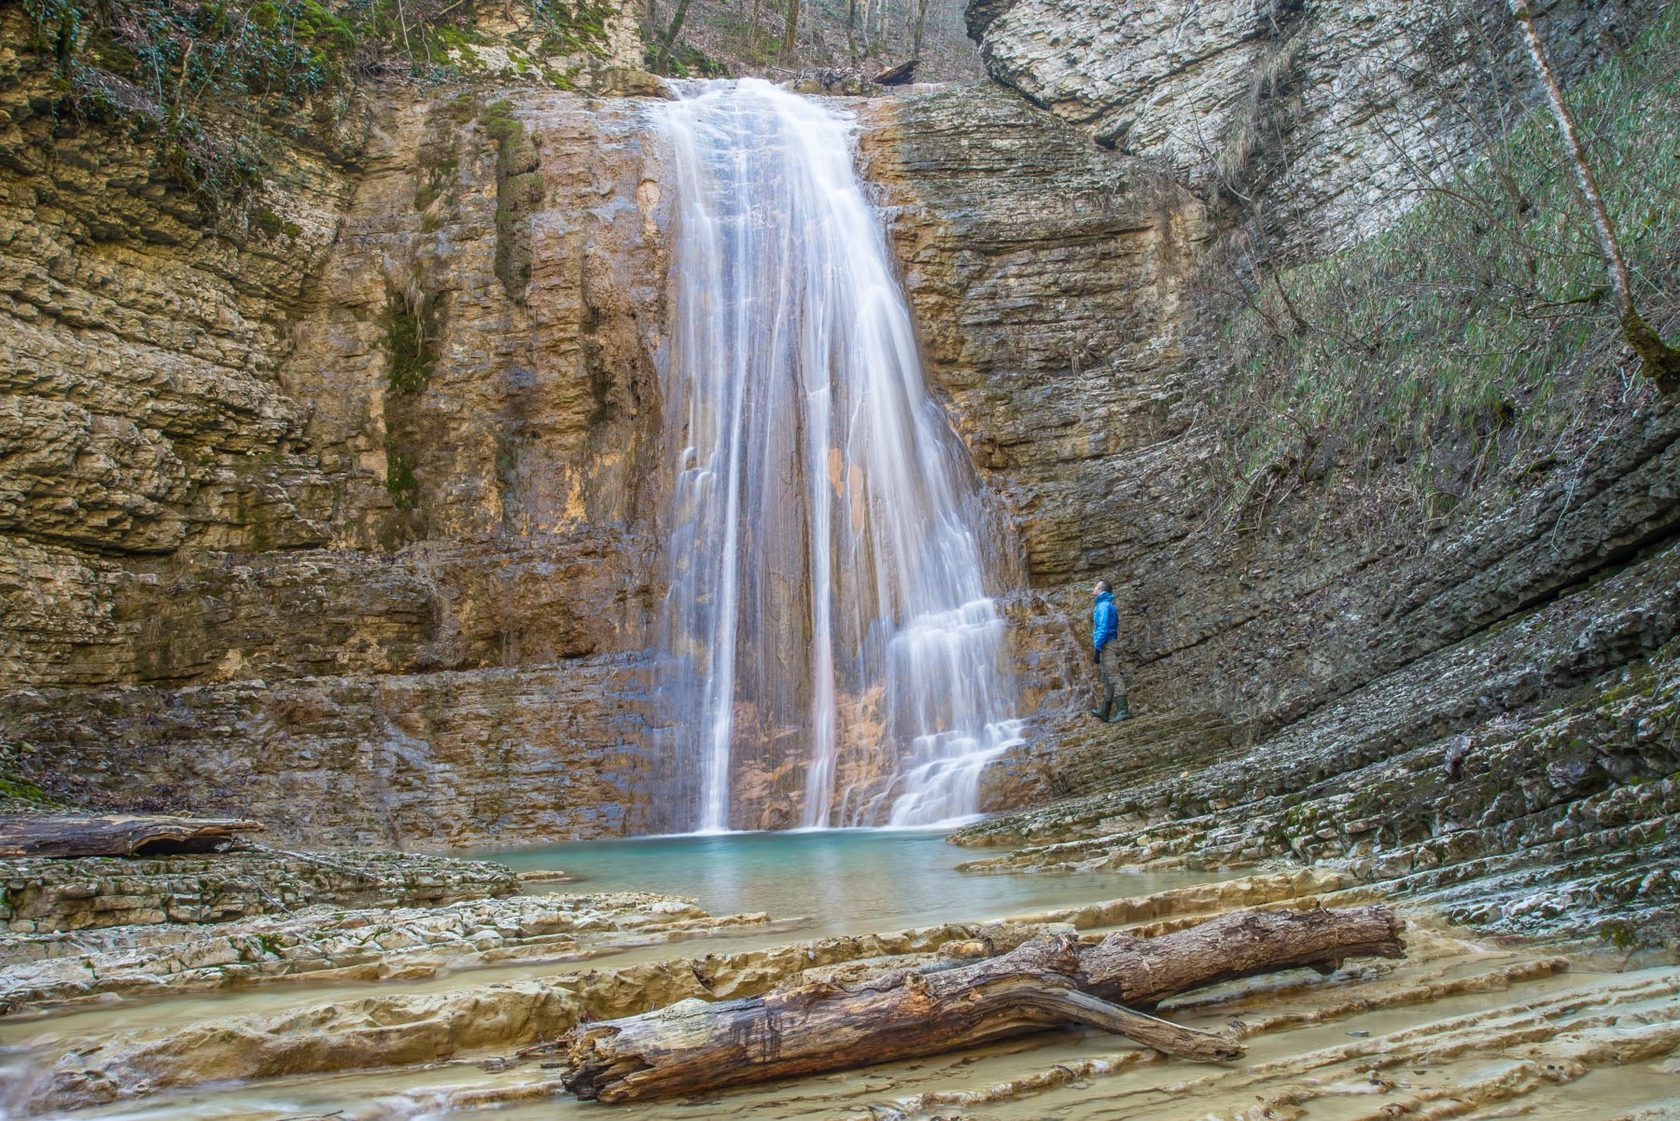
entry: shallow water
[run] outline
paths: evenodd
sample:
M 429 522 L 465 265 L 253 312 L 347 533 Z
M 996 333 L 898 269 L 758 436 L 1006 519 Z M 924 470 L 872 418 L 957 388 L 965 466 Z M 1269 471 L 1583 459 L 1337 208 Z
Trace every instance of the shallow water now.
M 1305 1121 L 1368 1121 L 1385 1103 L 1475 1085 L 1522 1058 L 1551 1054 L 1502 1040 L 1503 1020 L 1534 1003 L 1538 1024 L 1597 1013 L 1595 989 L 1639 978 L 1581 971 L 1507 978 L 1499 971 L 1531 955 L 1463 942 L 1418 929 L 1408 962 L 1360 964 L 1328 978 L 1302 972 L 1218 987 L 1168 1006 L 1173 1019 L 1209 1029 L 1237 1020 L 1276 1023 L 1251 1038 L 1248 1061 L 1220 1067 L 1163 1062 L 1128 1041 L 1081 1031 L 1054 1032 L 967 1051 L 673 1101 L 610 1108 L 576 1101 L 560 1092 L 557 1066 L 543 1058 L 502 1070 L 480 1053 L 436 1064 L 200 1086 L 52 1117 L 82 1121 L 438 1121 L 492 1116 L 506 1121 L 613 1116 L 642 1121 L 729 1116 L 741 1121 L 886 1116 L 899 1107 L 918 1117 L 948 1115 L 953 1104 L 978 1121 L 1163 1121 L 1182 1117 L 1237 1116 L 1267 1096 L 1300 1097 Z M 1121 874 L 966 876 L 953 869 L 972 852 L 946 844 L 937 832 L 857 832 L 676 837 L 559 846 L 493 854 L 520 870 L 565 868 L 582 879 L 559 890 L 655 890 L 690 895 L 715 912 L 760 910 L 809 916 L 799 933 L 739 928 L 696 944 L 629 947 L 586 962 L 509 963 L 420 981 L 336 986 L 285 983 L 221 996 L 189 996 L 0 1025 L 0 1049 L 243 1013 L 267 1013 L 366 994 L 476 986 L 661 958 L 785 943 L 802 937 L 1017 915 L 1159 890 L 1206 876 Z M 1670 1100 L 1676 1077 L 1655 1058 L 1619 1067 L 1615 1084 L 1595 1072 L 1581 1089 L 1545 1083 L 1510 1104 L 1485 1087 L 1470 1096 L 1489 1098 L 1476 1117 L 1507 1116 L 1506 1106 L 1534 1107 L 1526 1116 L 1597 1117 L 1593 1109 Z M 1361 1055 L 1337 1056 L 1349 1044 L 1378 1056 L 1399 1047 L 1405 1054 L 1386 1089 L 1366 1077 Z M 1660 1017 L 1673 986 L 1618 1003 L 1629 1025 Z M 33 1069 L 29 1054 L 0 1052 L 0 1068 Z M 1520 1042 L 1541 1038 L 1529 1025 L 1518 1025 Z M 1565 1055 L 1574 1044 L 1565 1037 L 1552 1046 Z M 911 1104 L 923 1092 L 937 1096 L 933 1104 Z M 1015 1079 L 1049 1078 L 1035 1089 Z
M 81 1005 L 40 1020 L 0 1021 L 0 1048 L 28 1047 L 59 1039 L 124 1029 L 168 1027 L 213 1016 L 269 1015 L 314 1003 L 386 994 L 438 992 L 466 985 L 502 983 L 699 954 L 753 950 L 809 938 L 1008 917 L 1122 896 L 1141 895 L 1217 877 L 1184 873 L 1134 873 L 967 875 L 954 870 L 975 852 L 945 843 L 939 831 L 851 831 L 683 836 L 568 844 L 520 850 L 478 851 L 462 855 L 495 860 L 521 871 L 565 869 L 575 880 L 532 884 L 532 893 L 641 890 L 692 897 L 714 915 L 764 911 L 778 921 L 772 930 L 757 926 L 725 929 L 692 942 L 634 942 L 580 959 L 508 963 L 450 969 L 423 979 L 325 983 L 298 979 L 233 990 Z
M 714 915 L 766 911 L 774 918 L 807 917 L 801 937 L 886 930 L 956 921 L 993 919 L 1122 896 L 1139 895 L 1216 878 L 1192 873 L 1120 873 L 973 875 L 956 872 L 956 865 L 975 858 L 975 851 L 948 844 L 939 831 L 846 830 L 667 837 L 558 845 L 537 849 L 476 853 L 520 870 L 563 869 L 581 881 L 554 885 L 552 890 L 644 890 L 692 897 Z
M 947 844 L 939 832 L 857 830 L 666 837 L 465 854 L 496 859 L 520 871 L 565 869 L 575 880 L 531 886 L 533 891 L 651 891 L 692 897 L 714 914 L 766 911 L 776 920 L 798 919 L 794 929 L 730 928 L 697 943 L 629 946 L 581 961 L 507 963 L 447 973 L 422 980 L 318 984 L 302 980 L 225 992 L 83 1006 L 41 1019 L 0 1024 L 1 1066 L 33 1067 L 28 1051 L 53 1041 L 144 1028 L 159 1029 L 233 1015 L 271 1015 L 314 1004 L 396 992 L 416 993 L 519 980 L 691 954 L 760 948 L 805 938 L 1015 916 L 1125 895 L 1141 895 L 1211 878 L 1192 874 L 966 875 L 954 869 L 974 852 Z M 502 1116 L 555 1115 L 554 1110 L 597 1110 L 550 1097 L 552 1073 L 530 1064 L 504 1074 L 458 1062 L 436 1067 L 299 1078 L 280 1082 L 206 1087 L 67 1115 L 146 1121 L 164 1118 L 311 1118 L 327 1115 L 383 1121 L 476 1113 L 459 1095 L 487 1091 L 498 1098 L 512 1086 L 536 1092 L 541 1104 L 495 1103 Z M 813 1089 L 762 1091 L 748 1096 L 769 1114 L 813 1091 L 829 1109 L 858 1090 L 884 1085 L 877 1076 L 849 1073 L 816 1080 Z M 673 1107 L 675 1116 L 704 1115 L 693 1104 Z

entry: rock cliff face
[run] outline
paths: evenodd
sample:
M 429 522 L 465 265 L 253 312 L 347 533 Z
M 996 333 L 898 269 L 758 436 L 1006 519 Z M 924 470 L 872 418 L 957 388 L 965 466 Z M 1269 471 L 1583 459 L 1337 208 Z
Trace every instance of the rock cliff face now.
M 39 110 L 45 77 L 14 55 L 0 190 L 0 418 L 0 765 L 80 804 L 254 815 L 285 837 L 423 846 L 525 842 L 643 831 L 658 825 L 650 639 L 662 576 L 658 382 L 668 211 L 641 101 L 512 90 L 385 91 L 331 143 L 297 148 L 244 228 L 206 223 L 131 150 L 101 137 L 56 136 Z M 1328 487 L 1273 509 L 1259 528 L 1228 523 L 1212 406 L 1218 374 L 1191 295 L 1223 212 L 1173 115 L 1190 107 L 1234 130 L 1269 50 L 1280 58 L 1266 88 L 1292 89 L 1290 151 L 1266 189 L 1309 191 L 1272 214 L 1302 249 L 1355 235 L 1366 217 L 1364 169 L 1381 188 L 1386 120 L 1430 121 L 1427 103 L 1469 80 L 1473 27 L 1441 43 L 1442 62 L 1371 117 L 1332 97 L 1334 81 L 1422 31 L 1420 5 L 1279 6 L 1271 23 L 1244 6 L 1139 9 L 1023 0 L 973 7 L 994 68 L 1057 114 L 996 88 L 948 87 L 855 104 L 861 163 L 883 207 L 939 396 L 1017 531 L 1028 592 L 1008 605 L 1035 735 L 991 780 L 995 808 L 1087 799 L 969 839 L 1081 844 L 1079 861 L 1127 862 L 1116 850 L 1245 862 L 1281 855 L 1356 857 L 1369 878 L 1395 878 L 1383 855 L 1457 867 L 1532 843 L 1516 821 L 1544 822 L 1564 859 L 1618 852 L 1673 816 L 1666 792 L 1621 796 L 1670 758 L 1627 729 L 1662 707 L 1620 697 L 1628 682 L 1666 681 L 1679 622 L 1672 563 L 1680 526 L 1680 418 L 1672 405 L 1638 403 L 1598 418 L 1615 434 L 1476 496 L 1438 526 L 1371 516 L 1381 488 Z M 1098 576 L 1115 581 L 1137 724 L 1102 728 L 1083 717 L 1085 591 Z M 1411 769 L 1435 781 L 1454 757 L 1469 783 L 1446 818 L 1403 798 L 1375 808 L 1356 800 Z M 1561 59 L 1584 67 L 1612 9 L 1558 4 L 1551 20 Z M 1534 744 L 1597 720 L 1574 779 Z M 1050 56 L 1114 87 L 1057 94 Z M 1423 843 L 1473 820 L 1478 833 L 1443 856 Z M 1528 792 L 1519 805 L 1492 788 L 1505 760 Z M 1472 141 L 1441 124 L 1439 158 L 1461 158 Z M 1236 805 L 1253 828 L 1223 832 L 1217 816 Z M 1137 156 L 1092 144 L 1124 129 Z M 1594 899 L 1622 898 L 1600 875 Z
M 101 804 L 247 805 L 291 835 L 432 846 L 633 830 L 646 794 L 642 708 L 655 482 L 642 450 L 659 420 L 650 355 L 660 327 L 659 247 L 643 186 L 637 103 L 475 89 L 371 101 L 329 145 L 296 147 L 274 172 L 247 217 L 210 218 L 149 167 L 148 153 L 93 129 L 71 137 L 53 122 L 46 64 L 25 53 L 7 55 L 6 162 L 0 173 L 0 272 L 5 360 L 0 391 L 0 663 L 8 770 L 35 777 L 50 794 Z M 12 9 L 5 41 L 26 41 Z
M 1361 876 L 1438 900 L 1459 917 L 1510 930 L 1593 930 L 1624 919 L 1658 921 L 1674 896 L 1664 868 L 1676 809 L 1668 785 L 1673 714 L 1663 697 L 1677 632 L 1673 566 L 1680 521 L 1680 418 L 1672 404 L 1617 402 L 1592 422 L 1604 436 L 1479 495 L 1441 523 L 1384 514 L 1394 496 L 1380 480 L 1321 486 L 1267 511 L 1258 528 L 1234 523 L 1210 414 L 1222 368 L 1216 345 L 1175 302 L 1198 269 L 1197 245 L 1224 217 L 1209 184 L 1225 171 L 1183 138 L 1212 120 L 1221 143 L 1250 126 L 1242 98 L 1271 50 L 1292 67 L 1288 157 L 1269 170 L 1265 211 L 1297 252 L 1345 243 L 1408 204 L 1386 139 L 1412 129 L 1405 174 L 1437 174 L 1473 152 L 1472 135 L 1454 133 L 1435 98 L 1484 68 L 1416 52 L 1411 21 L 1438 18 L 1438 5 L 1292 6 L 1274 26 L 1260 6 L 1114 6 L 1021 2 L 970 6 L 994 73 L 1097 137 L 1152 156 L 1163 184 L 1186 183 L 1154 228 L 1196 230 L 1170 269 L 1136 276 L 1152 289 L 1095 319 L 1132 332 L 1097 334 L 1071 310 L 1039 297 L 1012 307 L 1006 298 L 1024 289 L 1006 254 L 960 252 L 983 229 L 976 206 L 907 234 L 915 203 L 896 213 L 911 277 L 938 245 L 971 271 L 938 321 L 970 322 L 1004 340 L 965 355 L 932 333 L 935 366 L 980 462 L 1010 501 L 1026 542 L 1032 585 L 1079 626 L 1094 577 L 1115 580 L 1137 723 L 1103 728 L 1074 711 L 1041 714 L 1038 741 L 992 773 L 993 806 L 1057 804 L 967 832 L 969 843 L 1027 846 L 985 867 L 1119 867 L 1157 863 L 1236 866 L 1278 857 L 1346 860 Z M 1594 19 L 1619 33 L 1637 28 L 1648 9 L 1556 6 L 1549 14 L 1555 54 L 1573 69 L 1592 57 Z M 1328 95 L 1383 59 L 1378 40 L 1432 64 L 1378 69 L 1411 92 L 1350 121 L 1356 103 Z M 898 158 L 912 163 L 938 144 L 936 128 L 903 135 Z M 1090 350 L 1045 345 L 1060 323 L 1096 337 Z M 991 442 L 1026 407 L 1020 438 Z M 1069 267 L 1064 283 L 1102 274 Z
M 1210 197 L 1254 202 L 1270 231 L 1298 252 L 1334 248 L 1377 231 L 1511 123 L 1532 87 L 1504 5 L 1473 2 L 1246 0 L 970 0 L 968 22 L 993 77 L 1089 132 L 1099 143 L 1160 162 Z M 1661 5 L 1660 0 L 1553 0 L 1532 5 L 1547 32 L 1555 66 L 1565 75 L 1578 75 L 1618 48 Z
M 144 184 L 144 154 L 120 149 L 75 159 L 41 120 L 23 150 L 36 161 L 6 168 L 13 253 L 5 261 L 17 331 L 9 405 L 17 418 L 74 413 L 82 427 L 62 435 L 20 418 L 5 467 L 10 492 L 1 722 L 7 769 L 77 804 L 248 813 L 290 838 L 424 846 L 528 842 L 680 826 L 655 814 L 664 762 L 648 750 L 660 717 L 651 694 L 651 620 L 666 567 L 657 527 L 666 505 L 656 360 L 664 325 L 667 207 L 642 101 L 476 87 L 374 98 L 341 150 L 276 176 L 257 209 L 276 230 L 207 224 L 164 183 Z M 997 345 L 1039 370 L 1069 321 L 1112 334 L 1155 319 L 1129 311 L 1133 290 L 1182 262 L 1197 206 L 1148 170 L 1088 145 L 1082 135 L 1000 93 L 971 90 L 864 106 L 863 141 L 906 201 L 899 244 L 927 243 L 911 282 L 923 324 L 941 331 L 940 352 L 973 372 L 963 394 L 1000 396 L 976 358 Z M 1031 699 L 1065 697 L 1073 648 L 1030 597 L 1011 606 Z M 1005 321 L 978 345 L 944 323 L 968 284 L 987 285 L 1012 317 L 1049 298 L 1073 318 L 1025 338 Z M 999 286 L 933 239 L 940 228 L 1010 258 L 1015 275 Z M 115 191 L 134 215 L 94 232 L 89 212 Z M 990 160 L 950 180 L 962 142 L 986 145 Z M 973 440 L 1026 444 L 1031 410 L 1016 408 L 1011 431 Z M 906 161 L 898 137 L 925 131 L 924 155 Z M 173 215 L 174 240 L 136 235 Z M 27 69 L 12 118 L 29 123 Z M 984 201 L 990 233 L 972 229 L 968 209 Z M 183 327 L 175 306 L 208 308 Z

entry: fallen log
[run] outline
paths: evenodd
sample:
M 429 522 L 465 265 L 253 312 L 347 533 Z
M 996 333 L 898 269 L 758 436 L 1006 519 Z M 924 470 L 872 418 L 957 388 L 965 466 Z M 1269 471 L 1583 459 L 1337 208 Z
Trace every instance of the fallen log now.
M 259 822 L 233 819 L 195 819 L 171 816 L 30 814 L 26 815 L 0 815 L 0 857 L 64 857 L 152 855 L 172 853 L 200 853 L 220 851 L 242 833 L 264 831 Z
M 875 83 L 882 86 L 899 86 L 913 83 L 915 71 L 919 63 L 919 59 L 911 59 L 904 62 L 882 70 L 871 80 Z
M 1081 962 L 1087 978 L 1086 989 L 1094 994 L 1136 1009 L 1151 1009 L 1170 996 L 1230 980 L 1294 968 L 1309 968 L 1328 975 L 1352 957 L 1404 957 L 1403 923 L 1388 907 L 1374 905 L 1335 910 L 1237 912 L 1157 938 L 1140 939 L 1117 933 L 1082 951 Z
M 1148 941 L 1116 934 L 1091 947 L 1067 937 L 1034 940 L 993 959 L 930 971 L 900 970 L 852 987 L 818 983 L 757 997 L 712 1003 L 691 999 L 639 1016 L 579 1025 L 564 1040 L 569 1062 L 564 1085 L 579 1098 L 610 1103 L 708 1092 L 731 1086 L 939 1053 L 1074 1023 L 1127 1036 L 1169 1054 L 1205 1061 L 1239 1058 L 1244 1049 L 1233 1038 L 1175 1025 L 1141 1013 L 1170 996 L 1238 977 L 1299 967 L 1331 971 L 1347 958 L 1361 956 L 1403 957 L 1402 924 L 1386 907 L 1370 906 L 1340 911 L 1271 911 L 1230 915 Z

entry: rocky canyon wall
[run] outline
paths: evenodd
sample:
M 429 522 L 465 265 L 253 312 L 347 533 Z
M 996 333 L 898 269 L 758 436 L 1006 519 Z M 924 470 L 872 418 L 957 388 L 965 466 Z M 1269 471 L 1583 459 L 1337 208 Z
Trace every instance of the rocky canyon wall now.
M 1434 531 L 1371 513 L 1355 485 L 1317 492 L 1277 512 L 1260 534 L 1230 527 L 1230 482 L 1216 456 L 1218 427 L 1206 423 L 1219 367 L 1197 348 L 1189 290 L 1216 226 L 1206 207 L 1170 170 L 1088 145 L 1043 146 L 1044 114 L 1002 94 L 954 90 L 880 104 L 862 138 L 869 174 L 880 182 L 936 379 L 977 462 L 1004 498 L 1024 543 L 1032 585 L 1082 643 L 1091 581 L 1110 578 L 1123 612 L 1122 639 L 1142 709 L 1209 711 L 1274 726 L 1377 674 L 1470 635 L 1617 567 L 1675 535 L 1674 417 L 1664 407 L 1636 414 L 1623 438 L 1599 443 L 1580 463 L 1544 465 L 1517 492 L 1491 495 Z M 1088 678 L 1068 637 L 1069 682 Z
M 1321 2 L 1317 0 L 1118 0 L 971 0 L 967 20 L 993 78 L 1088 132 L 1098 143 L 1159 162 L 1203 194 L 1256 217 L 1285 250 L 1298 256 L 1330 250 L 1375 233 L 1470 160 L 1535 101 L 1524 55 L 1504 5 L 1473 0 Z M 1566 78 L 1580 75 L 1613 54 L 1662 6 L 1660 0 L 1551 0 L 1531 5 L 1546 33 L 1554 64 Z
M 652 829 L 663 761 L 653 757 L 652 630 L 665 572 L 659 386 L 668 208 L 648 146 L 644 101 L 489 84 L 379 91 L 343 126 L 292 148 L 242 226 L 206 219 L 129 144 L 54 123 L 42 62 L 7 54 L 0 195 L 0 762 L 6 775 L 82 805 L 254 815 L 287 839 L 434 846 L 533 842 Z M 1007 604 L 1035 737 L 993 781 L 994 805 L 1024 805 L 1110 781 L 1131 740 L 1082 716 L 1089 581 L 1114 580 L 1135 707 L 1160 733 L 1149 749 L 1191 770 L 1368 688 L 1412 715 L 1396 743 L 1456 733 L 1583 687 L 1654 650 L 1677 632 L 1660 562 L 1680 531 L 1675 410 L 1642 405 L 1607 439 L 1470 502 L 1438 527 L 1370 516 L 1382 492 L 1331 483 L 1272 512 L 1258 532 L 1224 517 L 1230 486 L 1210 419 L 1219 371 L 1196 297 L 1198 275 L 1231 214 L 1175 125 L 1188 110 L 1235 129 L 1268 53 L 1290 46 L 1292 159 L 1266 182 L 1290 202 L 1269 212 L 1301 249 L 1355 238 L 1402 190 L 1365 171 L 1384 149 L 1379 115 L 1345 120 L 1308 93 L 1415 30 L 1400 17 L 1424 6 L 1281 6 L 1264 22 L 1246 6 L 1151 9 L 1023 0 L 974 6 L 994 72 L 1055 113 L 998 86 L 930 88 L 854 103 L 862 165 L 886 217 L 937 393 L 1018 533 L 1029 591 Z M 1618 579 L 1617 624 L 1527 648 L 1486 643 L 1537 611 L 1589 618 L 1576 594 Z M 1594 58 L 1611 7 L 1558 5 L 1559 53 L 1576 69 Z M 1459 648 L 1479 669 L 1437 697 L 1426 669 Z M 1457 60 L 1416 89 L 1453 89 L 1475 66 Z M 1074 69 L 1114 87 L 1055 94 Z M 1431 111 L 1396 95 L 1408 121 Z
M 334 132 L 291 146 L 245 214 L 210 215 L 153 168 L 150 150 L 91 125 L 76 133 L 56 118 L 49 62 L 22 50 L 8 54 L 0 228 L 5 437 L 0 439 L 0 667 L 7 774 L 84 804 L 253 814 L 291 837 L 427 845 L 485 843 L 634 830 L 646 800 L 646 656 L 658 483 L 646 455 L 659 415 L 651 357 L 662 322 L 659 253 L 642 176 L 637 105 L 478 87 L 370 98 Z M 27 42 L 17 9 L 7 9 L 6 43 Z
M 1297 200 L 1310 219 L 1278 219 L 1318 246 L 1352 240 L 1393 210 L 1327 194 L 1352 181 L 1399 207 L 1409 195 L 1379 175 L 1383 130 L 1400 119 L 1449 120 L 1457 84 L 1482 75 L 1469 47 L 1502 43 L 1489 26 L 1457 24 L 1458 53 L 1432 53 L 1413 40 L 1428 5 L 1083 5 L 1076 0 L 977 1 L 969 9 L 994 73 L 1095 141 L 1149 135 L 1148 161 L 1090 147 L 1073 158 L 1079 173 L 1041 163 L 1042 179 L 1002 168 L 972 120 L 1015 119 L 1030 129 L 1047 114 L 1021 102 L 954 91 L 892 103 L 893 127 L 864 136 L 872 174 L 881 177 L 933 367 L 978 463 L 1005 497 L 1025 542 L 1032 585 L 1080 631 L 1094 578 L 1114 581 L 1137 708 L 1214 714 L 1264 731 L 1432 652 L 1480 634 L 1668 546 L 1678 531 L 1674 409 L 1661 403 L 1609 407 L 1600 438 L 1571 460 L 1544 459 L 1508 489 L 1492 488 L 1442 521 L 1394 516 L 1397 493 L 1380 479 L 1356 481 L 1330 465 L 1323 484 L 1268 514 L 1259 533 L 1230 516 L 1230 469 L 1219 457 L 1218 391 L 1224 360 L 1192 296 L 1226 216 L 1204 188 L 1209 168 L 1173 146 L 1190 119 L 1220 121 L 1253 83 L 1252 65 L 1274 35 L 1299 37 L 1297 90 L 1319 84 L 1336 113 L 1318 115 L 1303 92 L 1298 119 L 1327 148 L 1299 150 L 1288 173 L 1312 184 Z M 1555 4 L 1545 15 L 1562 66 L 1579 72 L 1606 43 L 1629 39 L 1658 6 Z M 1381 60 L 1377 40 L 1408 53 L 1390 78 L 1410 83 L 1413 101 L 1350 127 L 1338 120 L 1353 103 L 1329 94 Z M 1469 144 L 1431 136 L 1435 174 L 1472 155 Z M 1667 608 L 1658 610 L 1638 649 L 1655 650 L 1674 630 Z M 1097 733 L 1065 724 L 1056 734 L 1079 742 Z
M 1350 859 L 1361 876 L 1439 901 L 1456 917 L 1510 931 L 1666 929 L 1672 900 L 1675 710 L 1663 693 L 1680 624 L 1673 569 L 1680 555 L 1680 410 L 1641 384 L 1579 403 L 1581 425 L 1442 516 L 1408 492 L 1405 455 L 1369 470 L 1329 451 L 1258 516 L 1236 503 L 1221 382 L 1233 367 L 1205 281 L 1215 243 L 1258 212 L 1233 205 L 1218 157 L 1252 125 L 1256 91 L 1290 100 L 1259 211 L 1279 244 L 1298 257 L 1358 241 L 1416 203 L 1415 186 L 1462 168 L 1492 136 L 1455 130 L 1474 82 L 1492 81 L 1469 47 L 1510 60 L 1508 44 L 1463 22 L 1446 40 L 1416 36 L 1446 9 L 1436 5 L 1143 5 L 976 1 L 969 9 L 994 75 L 1094 140 L 1147 156 L 1167 205 L 1134 217 L 1122 245 L 1154 247 L 1161 259 L 1130 277 L 1140 291 L 1107 307 L 1083 292 L 1069 303 L 1103 311 L 1089 320 L 1043 293 L 1103 273 L 1074 267 L 1024 279 L 1007 246 L 986 245 L 988 205 L 934 208 L 948 176 L 917 177 L 915 167 L 970 159 L 966 145 L 933 129 L 900 133 L 880 154 L 910 275 L 940 256 L 969 270 L 938 318 L 969 325 L 964 341 L 929 330 L 935 370 L 976 453 L 1019 521 L 1035 589 L 1080 631 L 1094 578 L 1114 580 L 1134 714 L 1131 725 L 1099 726 L 1076 710 L 1041 713 L 1037 741 L 992 774 L 993 806 L 1055 804 L 970 830 L 965 842 L 1028 846 L 981 869 L 1239 865 L 1276 857 Z M 1658 6 L 1554 4 L 1544 14 L 1556 60 L 1572 75 L 1640 30 Z M 1050 191 L 1035 213 L 1059 213 Z M 1582 358 L 1559 376 L 1582 378 Z
M 643 101 L 475 83 L 370 96 L 333 147 L 302 149 L 272 175 L 248 217 L 208 217 L 148 168 L 148 153 L 92 130 L 67 137 L 40 108 L 50 101 L 43 64 L 18 54 L 8 110 L 21 158 L 5 166 L 11 435 L 3 468 L 8 504 L 0 737 L 7 774 L 79 805 L 258 816 L 285 838 L 422 847 L 531 842 L 672 827 L 653 811 L 670 761 L 656 758 L 651 629 L 667 566 L 659 528 L 667 503 L 657 366 L 664 333 L 669 212 Z M 933 223 L 992 194 L 1024 272 L 1085 271 L 1093 321 L 1124 314 L 1151 249 L 1107 265 L 1106 248 L 1128 224 L 1153 223 L 1167 185 L 1002 93 L 973 90 L 865 110 L 866 147 L 979 106 L 967 133 L 995 156 L 929 205 Z M 1066 701 L 1070 654 L 1059 625 L 1028 597 L 1009 605 L 1031 700 Z M 960 341 L 942 320 L 968 279 L 942 259 L 912 278 L 922 323 Z M 1075 205 L 1034 227 L 1034 210 L 1072 189 L 1100 212 L 1093 222 Z M 1035 262 L 1039 249 L 1063 240 L 1071 257 Z M 777 817 L 762 791 L 743 812 Z

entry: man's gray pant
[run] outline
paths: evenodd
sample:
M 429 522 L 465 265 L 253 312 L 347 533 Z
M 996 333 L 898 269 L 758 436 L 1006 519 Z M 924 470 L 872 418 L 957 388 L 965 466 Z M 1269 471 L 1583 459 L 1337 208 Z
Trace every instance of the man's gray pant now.
M 1120 671 L 1120 664 L 1117 641 L 1110 641 L 1102 647 L 1097 664 L 1100 679 L 1096 707 L 1105 717 L 1111 714 L 1117 695 L 1122 705 L 1125 700 L 1125 691 Z

